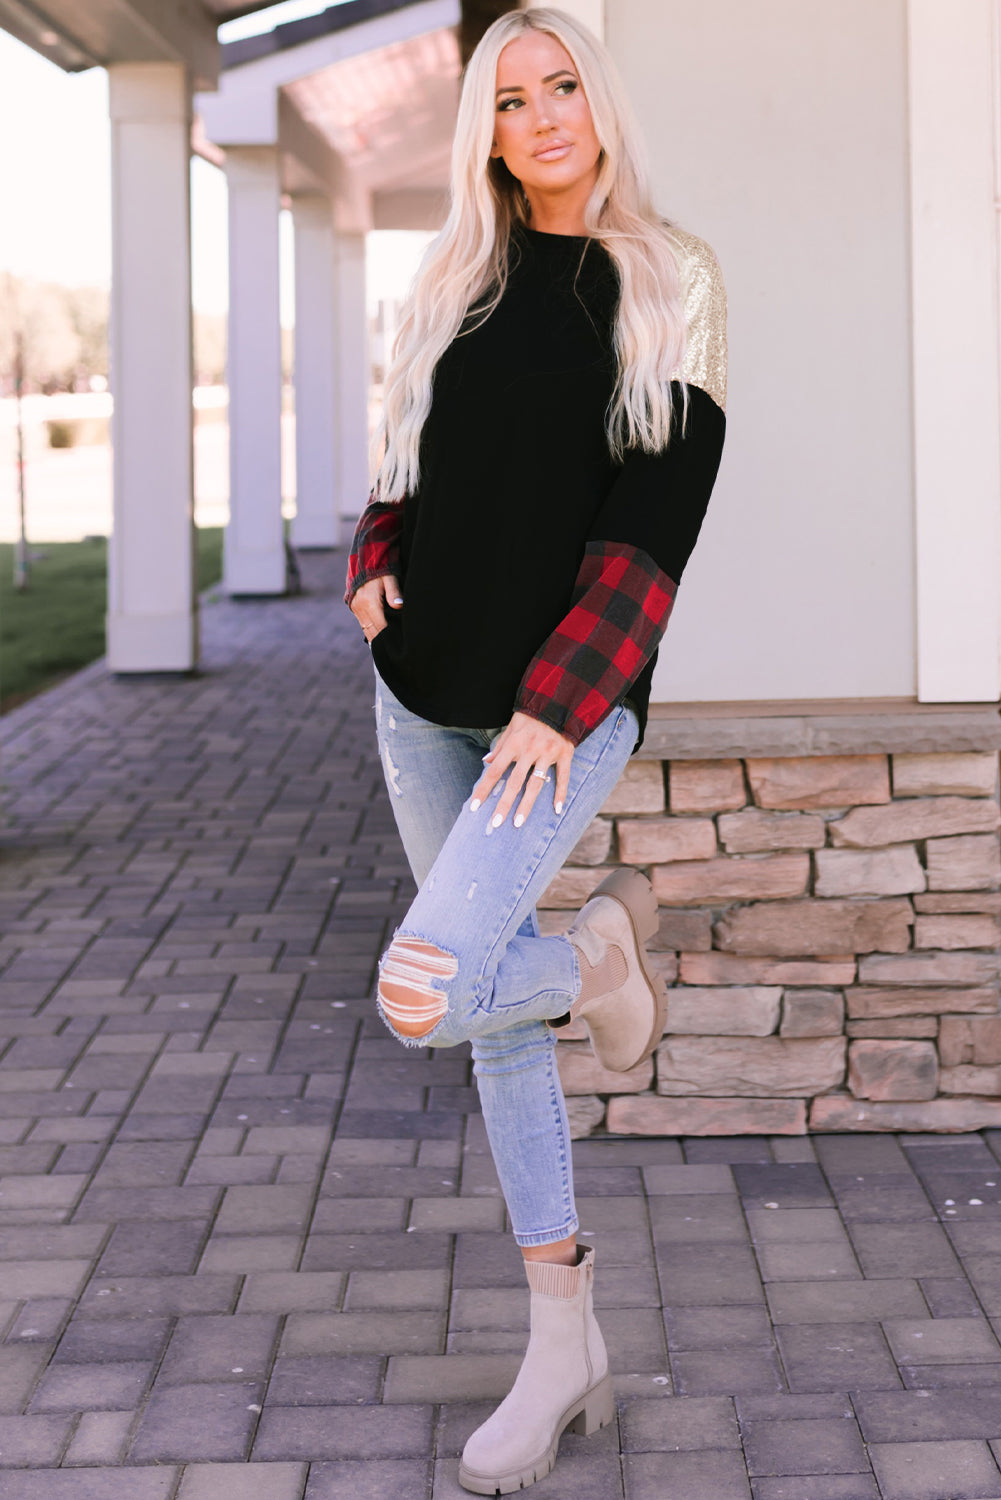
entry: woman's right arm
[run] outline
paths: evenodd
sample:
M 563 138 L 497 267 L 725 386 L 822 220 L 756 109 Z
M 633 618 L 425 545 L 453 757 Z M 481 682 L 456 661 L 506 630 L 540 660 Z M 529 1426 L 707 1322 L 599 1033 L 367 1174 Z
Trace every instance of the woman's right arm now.
M 402 605 L 399 582 L 399 540 L 403 522 L 403 502 L 381 502 L 370 500 L 358 521 L 352 541 L 346 578 L 345 601 L 361 623 L 369 640 L 386 625 L 385 606 L 397 609 Z

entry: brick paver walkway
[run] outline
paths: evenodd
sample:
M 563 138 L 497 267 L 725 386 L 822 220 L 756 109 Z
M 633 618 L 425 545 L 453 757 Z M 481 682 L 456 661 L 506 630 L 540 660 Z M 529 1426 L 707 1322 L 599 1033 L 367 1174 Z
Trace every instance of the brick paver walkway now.
M 342 559 L 305 558 L 309 595 L 260 605 L 215 603 L 204 610 L 206 674 L 194 681 L 109 681 L 97 667 L 5 719 L 6 824 L 3 844 L 0 990 L 0 1495 L 24 1500 L 457 1500 L 457 1451 L 509 1383 L 524 1344 L 527 1295 L 486 1146 L 465 1052 L 404 1051 L 372 1014 L 374 960 L 411 894 L 373 749 L 368 659 L 338 599 Z M 1001 1133 L 966 1137 L 580 1141 L 575 1152 L 583 1230 L 598 1247 L 597 1297 L 620 1396 L 618 1425 L 592 1439 L 564 1438 L 558 1469 L 532 1493 L 586 1500 L 998 1500 L 1001 1489 Z

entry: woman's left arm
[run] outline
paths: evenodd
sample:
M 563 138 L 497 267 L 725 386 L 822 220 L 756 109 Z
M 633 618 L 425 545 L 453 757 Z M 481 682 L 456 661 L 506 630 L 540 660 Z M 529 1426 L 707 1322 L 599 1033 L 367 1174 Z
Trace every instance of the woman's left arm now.
M 689 328 L 687 353 L 681 370 L 688 386 L 688 411 L 682 433 L 682 387 L 672 384 L 676 423 L 670 445 L 657 455 L 631 450 L 592 527 L 568 612 L 528 665 L 518 692 L 513 719 L 491 753 L 487 771 L 477 784 L 473 797 L 481 802 L 508 768 L 514 767 L 496 811 L 503 819 L 520 790 L 537 735 L 529 730 L 551 730 L 549 763 L 557 768 L 556 804 L 564 801 L 573 748 L 595 729 L 622 698 L 658 648 L 666 627 L 678 586 L 698 536 L 719 467 L 725 434 L 726 351 L 726 298 L 719 267 L 709 247 L 698 242 L 685 309 Z M 542 781 L 530 783 L 518 815 L 527 816 Z

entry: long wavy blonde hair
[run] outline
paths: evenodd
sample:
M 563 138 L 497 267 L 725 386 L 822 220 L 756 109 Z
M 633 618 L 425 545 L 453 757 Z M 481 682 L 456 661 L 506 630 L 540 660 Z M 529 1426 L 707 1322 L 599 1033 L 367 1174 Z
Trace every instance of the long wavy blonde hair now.
M 434 368 L 451 341 L 485 321 L 497 306 L 507 283 L 509 238 L 513 224 L 528 224 L 529 204 L 521 186 L 500 158 L 492 158 L 497 61 L 504 46 L 530 30 L 552 35 L 569 53 L 586 95 L 600 147 L 597 180 L 585 208 L 585 230 L 603 245 L 617 269 L 620 289 L 613 332 L 618 372 L 606 419 L 610 452 L 619 460 L 628 446 L 657 452 L 668 444 L 674 415 L 670 384 L 684 357 L 686 332 L 679 275 L 678 248 L 671 226 L 652 206 L 639 132 L 612 59 L 597 38 L 570 15 L 555 8 L 541 7 L 502 14 L 485 32 L 468 63 L 462 85 L 451 162 L 450 207 L 444 227 L 425 252 L 404 305 L 385 386 L 382 418 L 375 436 L 376 454 L 381 456 L 373 492 L 378 500 L 400 500 L 418 485 L 420 435 L 430 409 Z

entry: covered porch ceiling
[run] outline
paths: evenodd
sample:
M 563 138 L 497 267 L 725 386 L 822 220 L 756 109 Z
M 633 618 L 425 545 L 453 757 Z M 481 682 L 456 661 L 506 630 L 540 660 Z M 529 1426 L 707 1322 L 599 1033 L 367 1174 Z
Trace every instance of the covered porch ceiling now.
M 349 0 L 323 13 L 223 47 L 218 89 L 196 96 L 203 137 L 222 153 L 234 147 L 276 146 L 280 154 L 282 186 L 287 193 L 323 192 L 332 198 L 338 227 L 360 233 L 372 228 L 436 228 L 444 212 L 461 65 L 458 29 L 462 18 L 458 0 Z
M 272 8 L 276 0 L 0 0 L 0 28 L 68 72 L 121 62 L 183 61 L 191 67 L 196 89 L 214 88 L 219 66 L 218 25 Z M 497 15 L 513 7 L 512 0 L 460 0 L 460 51 L 464 62 L 483 31 Z M 400 0 L 344 0 L 347 8 L 370 15 L 398 7 Z M 289 28 L 280 26 L 260 34 L 271 38 Z M 289 23 L 296 28 L 319 19 L 309 18 L 304 22 Z

